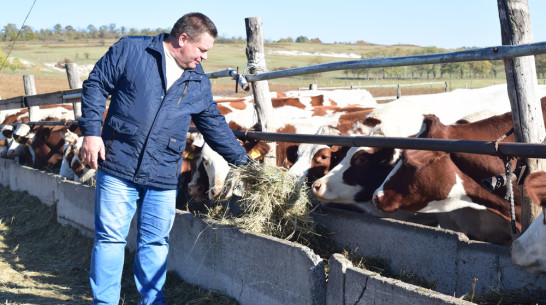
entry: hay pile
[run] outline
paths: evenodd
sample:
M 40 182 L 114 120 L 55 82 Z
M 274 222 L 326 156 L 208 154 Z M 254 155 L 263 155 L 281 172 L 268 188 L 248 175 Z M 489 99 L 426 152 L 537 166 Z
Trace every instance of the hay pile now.
M 320 237 L 311 214 L 315 205 L 311 200 L 309 189 L 305 184 L 300 182 L 284 168 L 274 166 L 250 164 L 245 166 L 233 167 L 227 178 L 221 193 L 221 198 L 232 191 L 239 198 L 238 202 L 241 212 L 237 214 L 232 213 L 229 208 L 219 205 L 215 208 L 209 210 L 208 217 L 217 220 L 223 224 L 234 225 L 245 230 L 255 233 L 261 233 L 296 242 L 308 246 L 316 242 L 316 238 Z

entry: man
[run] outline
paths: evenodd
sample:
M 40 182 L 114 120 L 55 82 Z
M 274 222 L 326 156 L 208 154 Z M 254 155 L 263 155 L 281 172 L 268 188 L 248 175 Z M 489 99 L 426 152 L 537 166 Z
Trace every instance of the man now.
M 141 296 L 140 304 L 164 304 L 165 300 L 162 292 L 165 280 L 169 233 L 174 220 L 177 186 L 189 123 L 192 119 L 208 144 L 229 162 L 236 165 L 244 165 L 249 161 L 245 151 L 235 138 L 212 98 L 211 85 L 201 66 L 201 61 L 207 59 L 207 53 L 213 46 L 217 33 L 216 27 L 208 17 L 199 13 L 188 13 L 178 20 L 168 35 L 124 37 L 114 44 L 98 62 L 83 85 L 82 98 L 82 116 L 78 121 L 84 137 L 81 153 L 84 160 L 93 168 L 98 169 L 95 199 L 95 239 L 91 257 L 90 280 L 93 293 L 93 304 L 118 304 L 126 239 L 133 216 L 137 217 L 137 243 L 134 265 L 134 274 L 137 288 Z M 102 117 L 108 94 L 112 97 L 104 124 L 101 131 Z

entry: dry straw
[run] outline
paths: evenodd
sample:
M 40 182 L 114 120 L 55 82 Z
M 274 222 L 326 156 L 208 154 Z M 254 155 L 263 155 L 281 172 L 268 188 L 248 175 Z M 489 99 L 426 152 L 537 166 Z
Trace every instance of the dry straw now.
M 225 182 L 220 198 L 224 198 L 233 191 L 239 198 L 238 203 L 242 213 L 234 214 L 228 209 L 211 209 L 207 216 L 220 221 L 223 224 L 233 225 L 251 232 L 266 234 L 292 241 L 308 246 L 315 242 L 320 235 L 316 232 L 316 226 L 311 214 L 314 205 L 311 201 L 309 194 L 309 189 L 307 185 L 298 181 L 296 177 L 288 173 L 286 169 L 274 166 L 251 164 L 245 166 L 233 167 Z

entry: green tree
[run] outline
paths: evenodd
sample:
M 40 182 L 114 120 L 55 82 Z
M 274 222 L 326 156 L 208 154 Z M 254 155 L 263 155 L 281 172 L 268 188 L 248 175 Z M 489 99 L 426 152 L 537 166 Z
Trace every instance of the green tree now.
M 55 37 L 58 38 L 60 38 L 63 31 L 63 29 L 61 25 L 62 24 L 56 24 L 53 28 L 53 32 Z
M 2 33 L 2 40 L 5 41 L 13 41 L 15 40 L 17 36 L 18 30 L 15 24 L 11 23 L 9 23 L 3 28 Z
M 469 64 L 472 72 L 474 75 L 474 77 L 481 76 L 487 76 L 491 71 L 492 66 L 491 62 L 487 61 L 475 61 L 477 62 L 472 62 Z
M 92 38 L 91 39 L 97 38 L 97 28 L 93 25 L 91 24 L 87 26 L 88 38 Z
M 37 37 L 36 33 L 28 26 L 24 25 L 26 26 L 23 26 L 20 36 L 20 39 L 25 40 L 35 40 Z
M 295 42 L 298 43 L 305 43 L 309 42 L 309 39 L 305 36 L 300 36 L 296 38 Z

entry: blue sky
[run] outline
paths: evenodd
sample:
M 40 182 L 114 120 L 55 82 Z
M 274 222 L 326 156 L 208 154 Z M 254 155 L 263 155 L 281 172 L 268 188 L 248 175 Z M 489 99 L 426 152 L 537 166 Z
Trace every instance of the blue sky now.
M 301 35 L 311 38 L 319 38 L 324 42 L 353 42 L 360 40 L 378 44 L 412 44 L 422 46 L 433 46 L 450 49 L 467 46 L 485 47 L 501 45 L 500 25 L 496 0 L 459 0 L 455 1 L 421 0 L 362 0 L 344 1 L 320 0 L 310 1 L 264 0 L 255 2 L 234 0 L 183 1 L 179 0 L 101 0 L 85 1 L 63 0 L 0 0 L 3 4 L 0 13 L 0 28 L 11 23 L 21 26 L 34 2 L 34 6 L 25 24 L 35 29 L 52 29 L 55 24 L 70 25 L 78 29 L 85 29 L 91 24 L 97 27 L 113 24 L 118 28 L 171 28 L 175 21 L 185 13 L 196 11 L 204 13 L 214 21 L 222 36 L 246 38 L 244 18 L 260 16 L 264 38 L 274 40 L 290 37 L 295 38 Z M 546 0 L 528 0 L 535 43 L 546 41 Z

